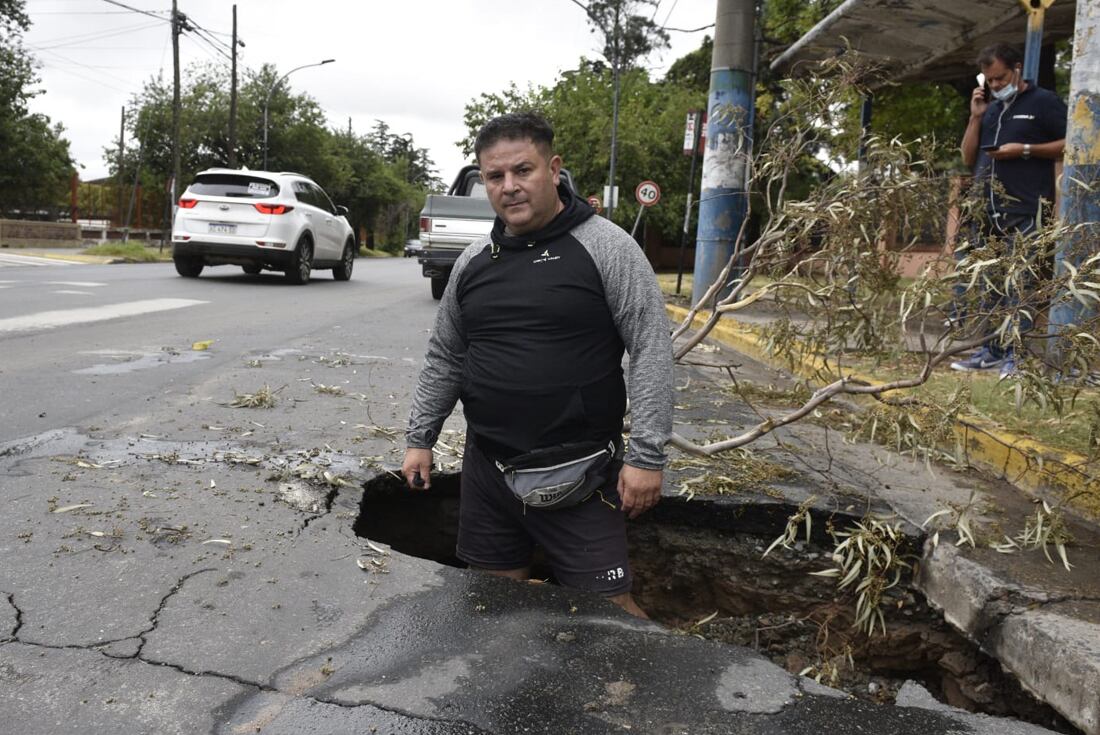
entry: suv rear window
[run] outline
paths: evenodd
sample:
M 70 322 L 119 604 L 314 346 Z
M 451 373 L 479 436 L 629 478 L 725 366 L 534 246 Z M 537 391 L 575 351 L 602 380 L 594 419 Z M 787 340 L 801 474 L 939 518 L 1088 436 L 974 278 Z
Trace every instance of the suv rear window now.
M 279 185 L 273 181 L 251 176 L 231 174 L 208 174 L 198 176 L 188 189 L 192 194 L 212 196 L 243 198 L 267 198 L 275 196 L 279 193 Z

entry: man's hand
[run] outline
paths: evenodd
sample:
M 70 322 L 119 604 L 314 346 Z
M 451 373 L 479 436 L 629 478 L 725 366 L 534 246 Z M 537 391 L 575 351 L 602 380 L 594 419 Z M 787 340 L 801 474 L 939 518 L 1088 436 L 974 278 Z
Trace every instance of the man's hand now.
M 990 157 L 996 161 L 1022 158 L 1024 146 L 1020 143 L 1005 143 L 996 149 L 987 152 Z
M 618 490 L 622 503 L 622 509 L 631 519 L 635 518 L 656 505 L 660 498 L 663 476 L 663 470 L 650 470 L 638 468 L 624 464 L 619 475 Z
M 985 99 L 983 87 L 979 86 L 972 93 L 970 101 L 970 113 L 972 117 L 980 118 L 984 115 L 990 103 Z
M 433 459 L 433 453 L 431 449 L 413 448 L 407 448 L 402 468 L 402 473 L 409 487 L 415 490 L 424 490 L 430 488 L 430 475 Z

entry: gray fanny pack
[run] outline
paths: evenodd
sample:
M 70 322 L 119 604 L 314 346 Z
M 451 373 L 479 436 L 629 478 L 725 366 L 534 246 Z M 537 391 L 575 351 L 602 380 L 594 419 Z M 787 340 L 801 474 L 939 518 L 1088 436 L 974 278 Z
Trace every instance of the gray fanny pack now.
M 612 463 L 621 456 L 614 440 L 604 443 L 567 444 L 533 451 L 495 463 L 511 491 L 527 506 L 540 509 L 556 509 L 575 505 L 587 499 L 596 491 L 604 488 L 611 478 Z

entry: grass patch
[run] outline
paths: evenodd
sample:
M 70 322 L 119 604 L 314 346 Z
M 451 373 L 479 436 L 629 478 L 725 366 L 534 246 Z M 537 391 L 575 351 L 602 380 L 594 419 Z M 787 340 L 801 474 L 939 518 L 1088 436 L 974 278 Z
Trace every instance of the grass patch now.
M 945 406 L 962 387 L 969 391 L 969 399 L 961 408 L 961 413 L 990 421 L 1012 433 L 1029 437 L 1052 447 L 1091 457 L 1097 457 L 1097 432 L 1100 428 L 1100 389 L 1066 386 L 1060 389 L 1063 400 L 1061 413 L 1052 405 L 1045 408 L 1028 402 L 1016 410 L 1016 381 L 1012 379 L 998 380 L 997 371 L 963 373 L 952 371 L 946 366 L 937 370 L 926 384 L 906 392 L 932 405 Z M 878 382 L 917 374 L 921 362 L 918 355 L 906 355 L 899 365 L 881 365 L 870 359 L 848 361 L 845 369 Z
M 96 245 L 82 250 L 80 254 L 121 258 L 129 262 L 155 262 L 171 260 L 171 249 L 166 247 L 162 253 L 158 247 L 150 247 L 140 242 L 109 242 Z

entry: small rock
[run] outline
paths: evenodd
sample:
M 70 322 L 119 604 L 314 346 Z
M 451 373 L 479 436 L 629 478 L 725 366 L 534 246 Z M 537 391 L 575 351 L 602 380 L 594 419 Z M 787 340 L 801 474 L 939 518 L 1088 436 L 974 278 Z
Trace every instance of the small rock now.
M 569 631 L 559 632 L 555 637 L 558 642 L 565 643 L 570 643 L 575 641 L 576 637 L 574 633 Z

